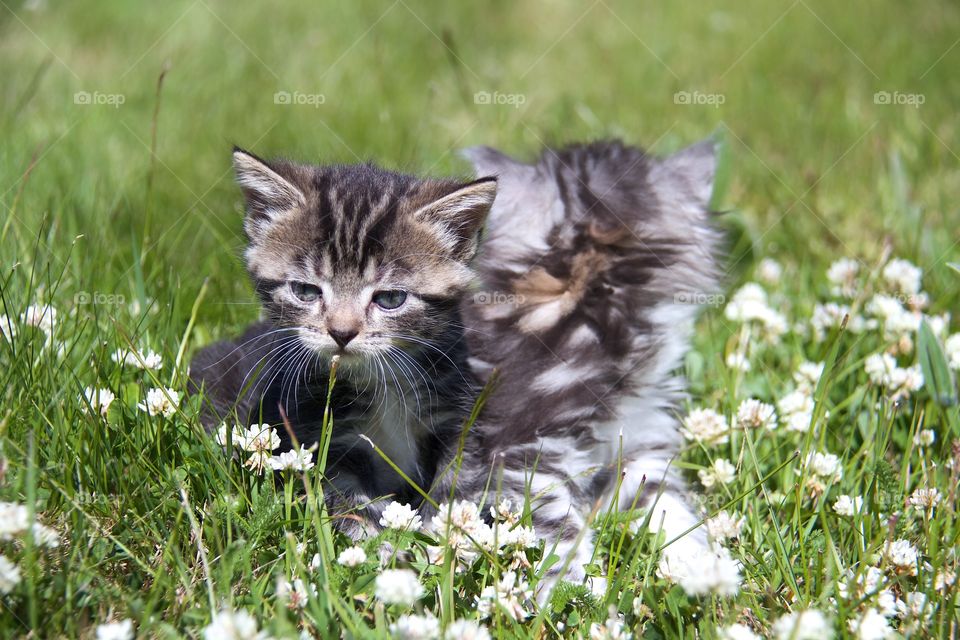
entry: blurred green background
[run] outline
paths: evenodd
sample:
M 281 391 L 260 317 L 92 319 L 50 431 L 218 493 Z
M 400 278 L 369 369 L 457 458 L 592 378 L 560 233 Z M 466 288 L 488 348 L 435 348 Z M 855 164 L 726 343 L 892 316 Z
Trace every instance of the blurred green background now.
M 205 277 L 211 281 L 200 319 L 200 335 L 246 322 L 256 315 L 239 257 L 243 243 L 238 192 L 230 182 L 230 145 L 317 163 L 372 161 L 411 172 L 462 173 L 468 170 L 452 153 L 459 147 L 486 143 L 529 158 L 543 145 L 614 136 L 664 153 L 715 133 L 727 142 L 725 206 L 731 235 L 730 281 L 759 253 L 800 265 L 823 265 L 840 255 L 877 256 L 886 241 L 925 268 L 931 289 L 946 281 L 944 261 L 956 258 L 960 82 L 960 4 L 942 1 L 646 2 L 451 2 L 235 3 L 213 0 L 148 2 L 0 2 L 0 127 L 0 190 L 3 267 L 19 262 L 66 274 L 60 288 L 108 293 L 174 303 L 174 324 L 182 323 Z

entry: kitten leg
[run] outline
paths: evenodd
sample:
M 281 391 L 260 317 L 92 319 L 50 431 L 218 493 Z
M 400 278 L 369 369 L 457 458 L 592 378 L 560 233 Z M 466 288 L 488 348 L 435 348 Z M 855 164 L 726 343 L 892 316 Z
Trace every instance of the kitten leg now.
M 665 549 L 664 553 L 686 553 L 707 548 L 705 528 L 698 527 L 686 533 L 700 521 L 685 497 L 687 490 L 686 484 L 670 466 L 670 461 L 659 457 L 641 456 L 625 464 L 620 490 L 619 501 L 621 510 L 629 510 L 632 506 L 652 510 L 649 523 L 651 533 L 664 532 L 664 543 L 683 535 Z
M 537 587 L 537 600 L 542 605 L 547 602 L 553 589 L 560 580 L 582 584 L 586 578 L 585 565 L 591 562 L 594 549 L 594 534 L 582 510 L 584 501 L 573 479 L 556 471 L 548 473 L 538 472 L 529 481 L 529 492 L 513 490 L 502 495 L 521 505 L 530 500 L 531 519 L 538 538 L 545 541 L 544 556 L 537 570 L 541 577 Z M 527 472 L 520 470 L 504 472 L 504 478 L 523 478 Z M 559 558 L 550 567 L 543 569 L 544 565 L 551 556 Z
M 379 521 L 386 502 L 369 496 L 361 488 L 361 479 L 352 474 L 341 473 L 327 484 L 325 499 L 329 516 L 333 526 L 353 540 L 357 541 L 376 534 L 381 528 Z

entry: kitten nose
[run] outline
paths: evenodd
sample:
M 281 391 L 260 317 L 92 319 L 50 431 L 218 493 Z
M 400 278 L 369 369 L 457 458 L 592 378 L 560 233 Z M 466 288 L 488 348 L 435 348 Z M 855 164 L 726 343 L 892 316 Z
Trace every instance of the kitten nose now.
M 328 333 L 339 346 L 342 350 L 354 338 L 358 335 L 358 330 L 352 329 L 340 330 L 342 329 L 329 328 Z

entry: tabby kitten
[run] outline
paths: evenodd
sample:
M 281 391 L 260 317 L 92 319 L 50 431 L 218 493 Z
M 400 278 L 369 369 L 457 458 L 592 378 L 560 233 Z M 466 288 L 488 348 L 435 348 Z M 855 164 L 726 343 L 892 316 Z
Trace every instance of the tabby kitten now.
M 480 175 L 497 175 L 500 185 L 477 264 L 483 291 L 464 302 L 473 371 L 483 379 L 498 371 L 494 388 L 471 432 L 455 490 L 462 497 L 479 500 L 489 491 L 522 504 L 529 495 L 535 528 L 562 559 L 570 558 L 564 577 L 581 579 L 593 549 L 585 524 L 594 509 L 653 507 L 650 526 L 672 540 L 699 521 L 683 496 L 684 483 L 671 464 L 681 445 L 676 415 L 685 385 L 676 371 L 687 348 L 699 299 L 716 288 L 718 235 L 707 220 L 715 164 L 712 143 L 703 142 L 662 160 L 636 149 L 613 141 L 544 152 L 535 164 L 524 164 L 486 147 L 466 152 Z M 675 552 L 705 544 L 705 535 L 699 529 L 667 548 Z M 436 489 L 443 496 L 453 479 L 449 474 Z M 560 562 L 551 569 L 554 579 L 566 566 Z
M 438 461 L 458 437 L 475 395 L 468 368 L 459 304 L 473 276 L 469 263 L 477 250 L 478 234 L 496 194 L 496 179 L 487 177 L 471 182 L 413 178 L 369 165 L 320 167 L 264 160 L 238 148 L 233 155 L 236 177 L 246 199 L 246 264 L 266 316 L 237 341 L 217 343 L 201 351 L 191 365 L 193 389 L 205 391 L 204 424 L 212 430 L 235 413 L 241 424 L 265 422 L 279 427 L 284 451 L 291 444 L 282 424 L 286 415 L 300 444 L 312 446 L 319 438 L 331 358 L 339 354 L 338 379 L 332 403 L 335 425 L 326 474 L 334 488 L 332 501 L 342 528 L 354 536 L 377 523 L 381 506 L 375 499 L 388 495 L 402 502 L 416 502 L 412 488 L 358 437 L 365 434 L 422 487 L 431 485 Z

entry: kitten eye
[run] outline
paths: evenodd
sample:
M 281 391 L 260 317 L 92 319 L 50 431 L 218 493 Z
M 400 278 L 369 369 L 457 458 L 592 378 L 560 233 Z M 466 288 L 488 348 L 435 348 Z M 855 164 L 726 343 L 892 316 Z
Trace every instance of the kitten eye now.
M 288 283 L 292 294 L 301 301 L 307 303 L 311 303 L 316 301 L 321 298 L 322 293 L 320 288 L 314 285 L 297 281 L 291 281 Z
M 407 292 L 402 290 L 387 290 L 376 292 L 372 298 L 373 302 L 383 309 L 390 310 L 396 309 L 403 305 L 407 298 Z

